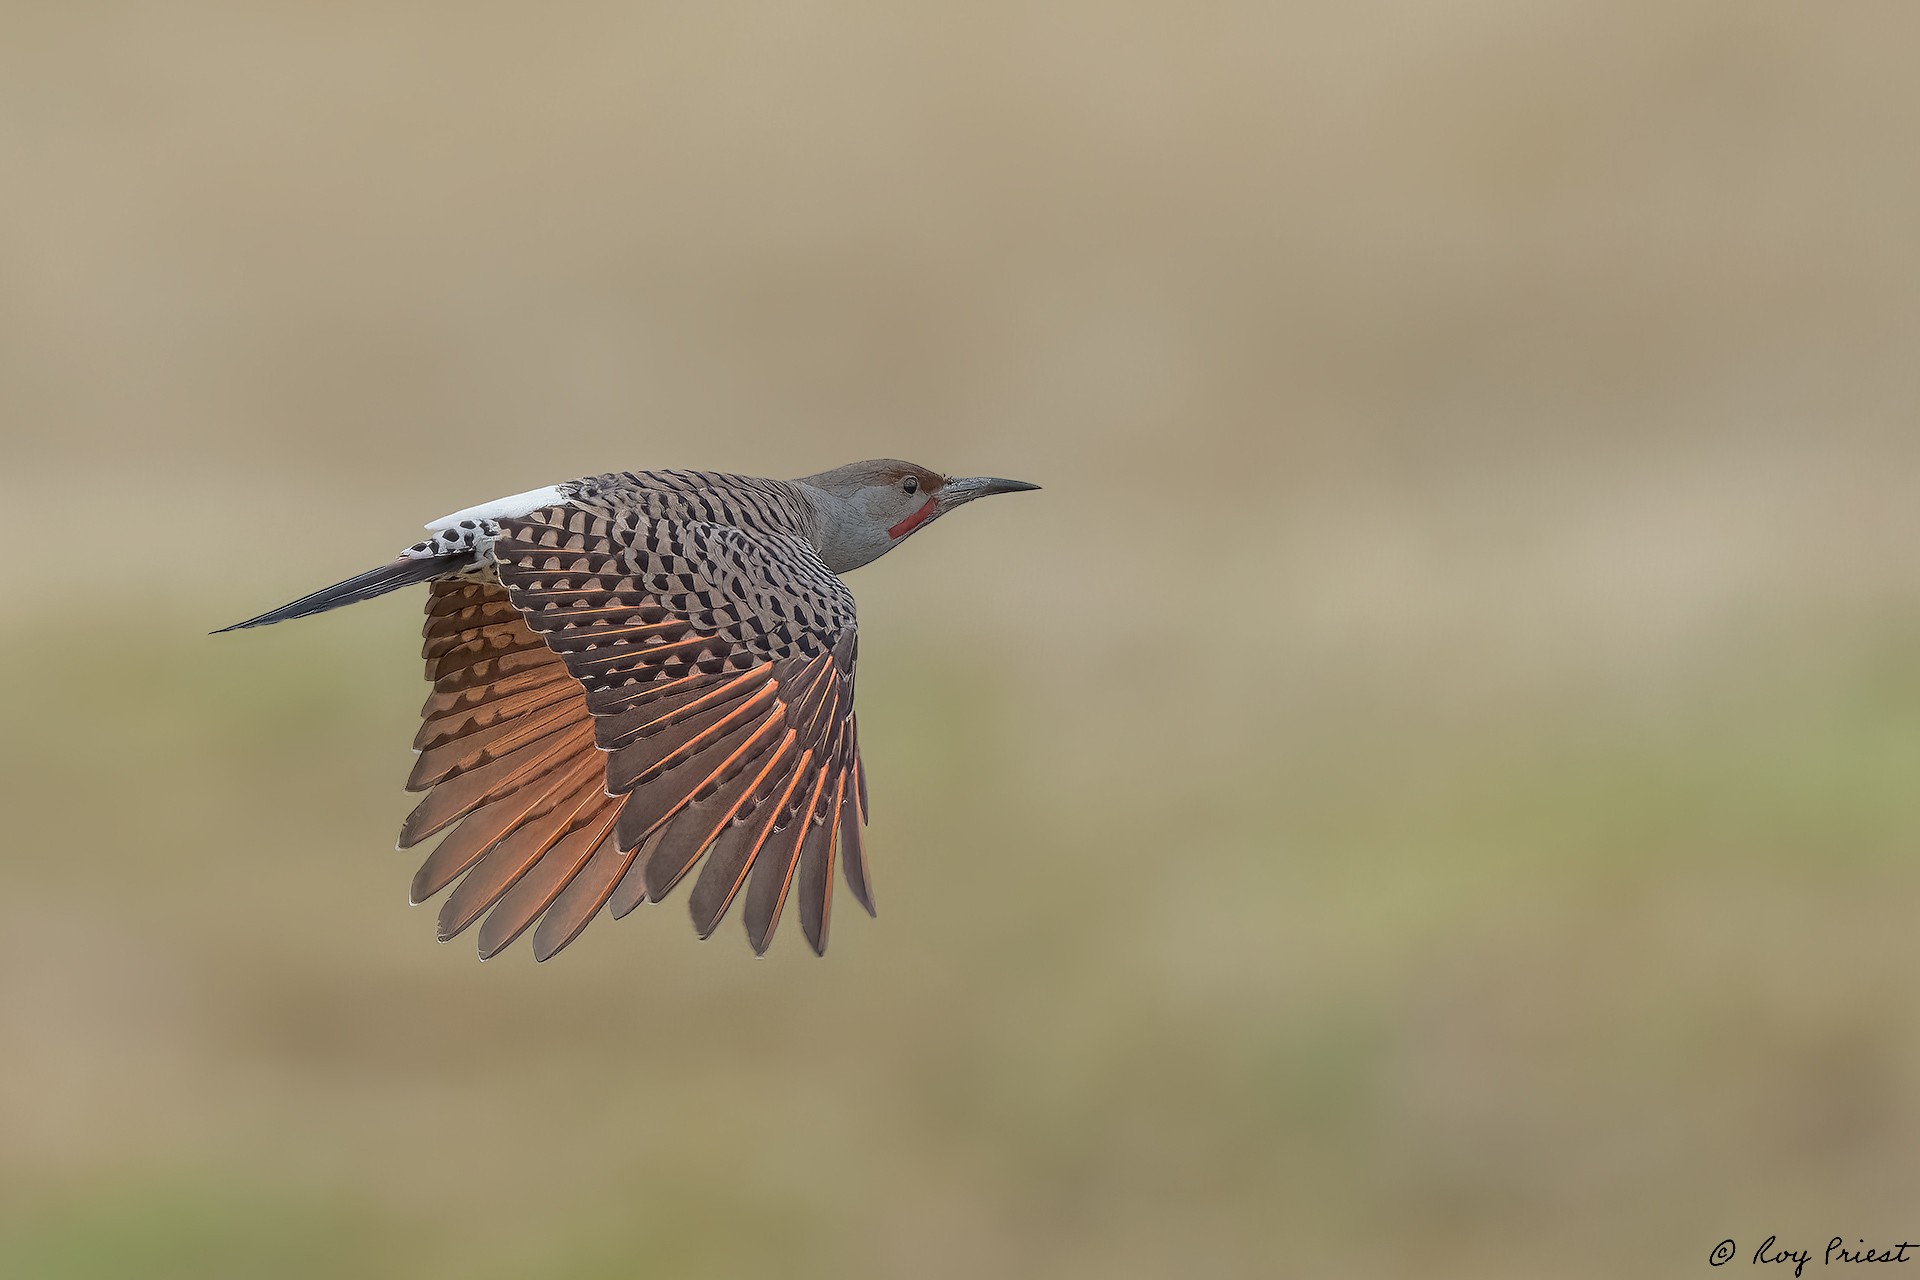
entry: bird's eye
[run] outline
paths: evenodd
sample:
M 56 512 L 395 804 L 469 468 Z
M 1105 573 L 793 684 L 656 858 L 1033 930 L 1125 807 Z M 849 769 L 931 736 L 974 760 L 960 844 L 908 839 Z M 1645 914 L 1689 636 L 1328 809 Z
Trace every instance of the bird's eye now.
M 919 486 L 917 477 L 911 476 L 903 478 L 902 487 L 905 492 L 910 495 L 916 493 Z

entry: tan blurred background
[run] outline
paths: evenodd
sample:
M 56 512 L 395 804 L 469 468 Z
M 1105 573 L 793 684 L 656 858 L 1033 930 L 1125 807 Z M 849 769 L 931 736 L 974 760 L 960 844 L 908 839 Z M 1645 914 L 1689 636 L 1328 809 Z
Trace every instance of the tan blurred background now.
M 219 4 L 12 4 L 0 19 L 0 492 L 11 533 L 1 587 L 0 1274 L 8 1277 L 1693 1276 L 1718 1240 L 1821 1245 L 1920 1232 L 1920 864 L 1920 163 L 1920 8 L 1887 2 L 770 5 Z M 520 946 L 484 967 L 402 902 L 415 859 L 391 851 L 419 698 L 416 594 L 241 637 L 203 633 L 382 560 L 443 510 L 599 469 L 675 464 L 792 475 L 875 454 L 1039 481 L 1046 493 L 982 504 L 857 577 L 880 920 L 841 908 L 828 960 L 808 956 L 792 923 L 758 963 L 731 924 L 701 945 L 679 900 L 594 929 L 549 966 Z

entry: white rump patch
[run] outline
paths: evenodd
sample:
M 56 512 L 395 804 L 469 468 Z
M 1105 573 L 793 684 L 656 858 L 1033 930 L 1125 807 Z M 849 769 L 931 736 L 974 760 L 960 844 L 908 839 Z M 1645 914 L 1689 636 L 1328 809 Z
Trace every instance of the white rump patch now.
M 523 516 L 540 508 L 559 504 L 568 501 L 558 485 L 541 488 L 513 495 L 449 514 L 427 524 L 425 528 L 431 531 L 442 531 L 454 528 L 464 521 L 493 520 Z

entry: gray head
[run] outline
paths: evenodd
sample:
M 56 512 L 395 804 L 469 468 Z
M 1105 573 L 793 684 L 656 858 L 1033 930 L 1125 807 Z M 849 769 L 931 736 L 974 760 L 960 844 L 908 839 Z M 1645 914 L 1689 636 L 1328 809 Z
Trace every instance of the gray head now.
M 917 465 L 893 459 L 873 459 L 795 480 L 812 502 L 816 517 L 811 541 L 831 570 L 840 574 L 869 563 L 945 513 L 979 497 L 1040 488 L 1024 482 L 987 477 L 951 478 Z

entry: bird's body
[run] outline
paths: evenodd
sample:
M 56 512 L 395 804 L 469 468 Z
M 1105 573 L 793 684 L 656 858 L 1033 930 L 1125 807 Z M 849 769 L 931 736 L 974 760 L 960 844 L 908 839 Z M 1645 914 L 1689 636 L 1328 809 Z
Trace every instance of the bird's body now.
M 748 938 L 763 953 L 789 896 L 798 898 L 802 928 L 815 951 L 825 951 L 835 857 L 856 900 L 873 912 L 861 834 L 868 808 L 852 703 L 857 630 L 854 600 L 837 575 L 872 560 L 945 511 L 981 495 L 1035 487 L 1014 481 L 950 479 L 910 464 L 880 459 L 792 481 L 707 472 L 661 471 L 610 473 L 518 494 L 444 517 L 394 562 L 238 625 L 242 628 L 302 617 L 421 582 L 430 583 L 424 649 L 430 681 L 410 788 L 428 792 L 402 828 L 402 848 L 448 831 L 414 878 L 413 899 L 420 902 L 459 880 L 440 913 L 443 941 L 481 919 L 480 953 L 490 957 L 535 923 L 534 954 L 544 960 L 569 943 L 604 906 L 617 916 L 665 895 L 704 857 L 689 899 L 698 932 L 709 935 L 743 889 Z

